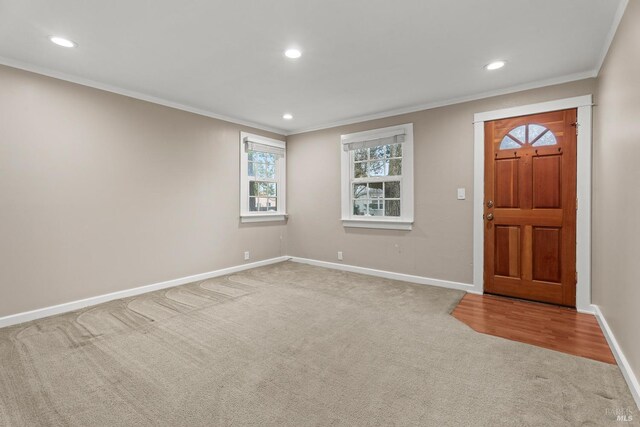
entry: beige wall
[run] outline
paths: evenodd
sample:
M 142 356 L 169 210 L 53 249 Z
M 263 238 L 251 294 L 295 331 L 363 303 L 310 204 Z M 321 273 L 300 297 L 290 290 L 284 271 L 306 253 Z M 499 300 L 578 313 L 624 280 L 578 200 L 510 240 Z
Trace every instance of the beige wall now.
M 11 314 L 241 264 L 244 250 L 251 251 L 252 261 L 284 255 L 284 225 L 239 225 L 239 131 L 246 130 L 280 138 L 275 135 L 6 67 L 0 65 L 0 317 Z
M 601 307 L 635 372 L 640 372 L 640 345 L 636 325 L 640 325 L 640 274 L 632 261 L 640 258 L 639 193 L 634 186 L 640 177 L 637 160 L 640 156 L 640 58 L 636 52 L 640 41 L 640 2 L 631 0 L 598 81 L 591 79 L 288 137 L 288 199 L 290 219 L 288 225 L 242 225 L 238 223 L 239 185 L 238 135 L 241 129 L 283 139 L 279 136 L 2 66 L 0 75 L 0 317 L 7 315 L 244 263 L 242 252 L 249 249 L 253 261 L 286 254 L 336 262 L 336 251 L 344 251 L 344 263 L 467 283 L 472 282 L 473 113 L 597 92 L 594 155 L 593 299 Z M 415 223 L 412 232 L 342 228 L 340 220 L 340 167 L 339 134 L 414 122 L 415 142 Z M 467 200 L 456 201 L 456 188 L 466 187 Z
M 360 266 L 472 284 L 473 117 L 474 113 L 569 97 L 595 93 L 595 79 L 580 81 L 393 117 L 296 135 L 288 136 L 288 208 L 290 215 L 288 227 L 288 255 L 337 262 L 337 251 L 344 251 L 344 263 Z M 340 220 L 340 135 L 409 122 L 414 123 L 415 179 L 415 223 L 412 231 L 379 230 L 344 228 Z M 466 187 L 466 201 L 457 200 L 457 187 Z
M 288 225 L 242 225 L 238 223 L 239 185 L 238 135 L 241 129 L 277 138 L 283 137 L 2 66 L 0 77 L 0 317 L 16 313 L 244 263 L 242 251 L 251 250 L 252 261 L 286 254 L 336 262 L 336 251 L 344 251 L 344 263 L 467 283 L 472 282 L 473 113 L 598 92 L 594 154 L 594 300 L 603 310 L 637 373 L 640 369 L 640 344 L 631 325 L 640 324 L 640 318 L 633 302 L 640 300 L 640 276 L 629 260 L 640 258 L 636 212 L 640 210 L 640 194 L 631 187 L 640 176 L 636 161 L 640 137 L 640 64 L 634 47 L 640 42 L 640 6 L 631 1 L 599 80 L 591 79 L 288 137 Z M 340 220 L 340 134 L 410 122 L 415 124 L 415 223 L 412 232 L 342 228 Z M 456 201 L 456 188 L 466 187 L 467 200 Z
M 593 301 L 600 307 L 637 377 L 640 373 L 640 271 L 637 264 L 640 259 L 640 192 L 637 186 L 640 181 L 640 61 L 640 0 L 631 0 L 613 42 L 598 80 L 598 98 L 596 113 L 594 150 L 593 245 Z

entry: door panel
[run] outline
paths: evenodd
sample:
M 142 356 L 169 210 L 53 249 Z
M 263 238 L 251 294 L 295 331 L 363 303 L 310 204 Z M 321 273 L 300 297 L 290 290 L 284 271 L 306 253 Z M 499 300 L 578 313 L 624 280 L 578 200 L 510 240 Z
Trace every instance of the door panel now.
M 533 209 L 546 208 L 561 208 L 561 199 L 562 177 L 561 169 L 562 155 L 555 155 L 551 156 L 543 156 L 533 158 Z
M 487 292 L 571 306 L 575 306 L 576 140 L 576 109 L 519 117 L 485 123 L 485 288 Z
M 519 206 L 519 186 L 518 188 L 519 164 L 518 159 L 501 159 L 495 162 L 495 179 L 496 183 L 495 188 L 495 206 L 501 208 L 514 208 Z
M 562 260 L 561 249 L 561 228 L 553 227 L 534 227 L 533 231 L 532 254 L 533 280 L 537 280 L 558 283 L 561 281 L 561 264 Z
M 497 226 L 495 232 L 496 243 L 495 244 L 496 249 L 495 266 L 495 275 L 514 277 L 520 277 L 520 228 L 513 226 Z

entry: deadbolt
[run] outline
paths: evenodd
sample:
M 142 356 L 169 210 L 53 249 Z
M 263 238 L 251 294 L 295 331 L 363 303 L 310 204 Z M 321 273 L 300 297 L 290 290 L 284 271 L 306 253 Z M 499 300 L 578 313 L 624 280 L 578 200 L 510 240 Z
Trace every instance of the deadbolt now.
M 494 217 L 493 213 L 490 213 L 486 215 L 486 219 L 489 221 L 491 221 L 495 218 Z
M 494 205 L 493 201 L 491 200 L 489 200 L 486 205 L 487 205 L 488 208 L 492 208 Z

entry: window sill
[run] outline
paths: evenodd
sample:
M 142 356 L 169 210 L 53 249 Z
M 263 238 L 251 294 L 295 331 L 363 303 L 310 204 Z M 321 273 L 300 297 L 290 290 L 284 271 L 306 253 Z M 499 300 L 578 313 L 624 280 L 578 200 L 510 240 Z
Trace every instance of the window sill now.
M 249 223 L 264 222 L 285 221 L 289 215 L 286 214 L 276 213 L 274 214 L 245 214 L 240 216 L 241 223 Z
M 343 226 L 346 227 L 380 229 L 405 230 L 412 230 L 413 221 L 392 220 L 384 219 L 342 219 Z

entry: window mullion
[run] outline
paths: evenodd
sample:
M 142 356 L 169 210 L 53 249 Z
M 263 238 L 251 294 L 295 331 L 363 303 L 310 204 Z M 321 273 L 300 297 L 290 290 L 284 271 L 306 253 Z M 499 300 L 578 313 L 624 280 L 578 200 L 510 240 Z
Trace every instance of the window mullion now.
M 401 175 L 396 175 L 392 176 L 371 177 L 359 178 L 352 178 L 351 181 L 353 184 L 358 183 L 379 182 L 396 181 L 400 181 L 402 177 Z

